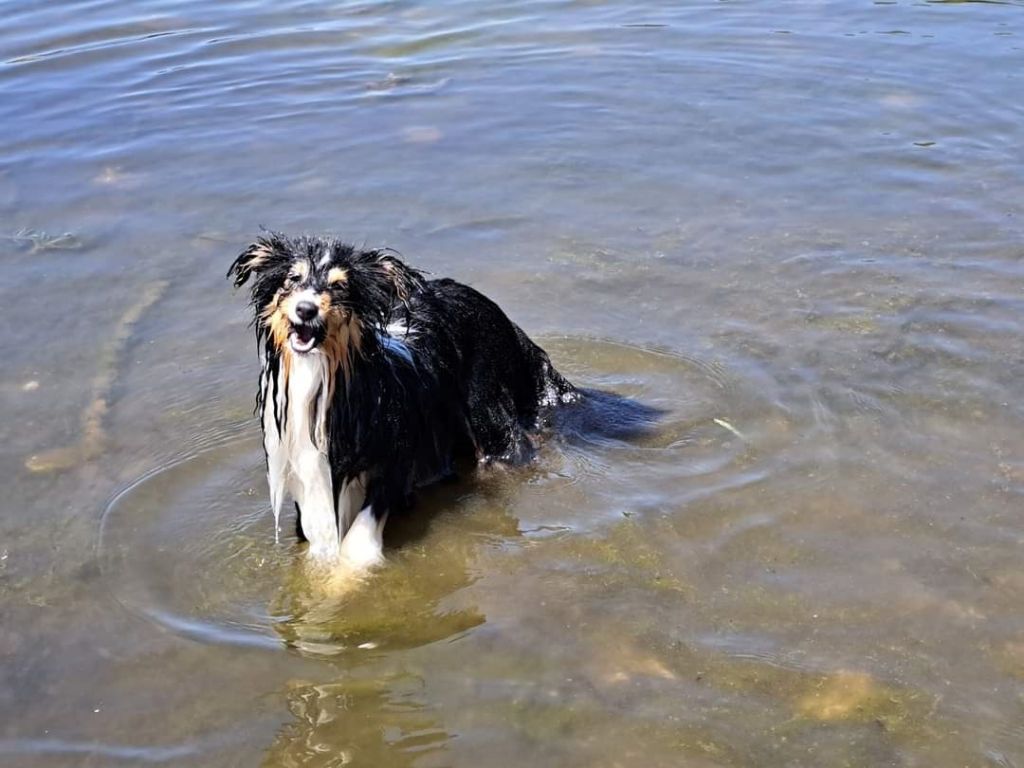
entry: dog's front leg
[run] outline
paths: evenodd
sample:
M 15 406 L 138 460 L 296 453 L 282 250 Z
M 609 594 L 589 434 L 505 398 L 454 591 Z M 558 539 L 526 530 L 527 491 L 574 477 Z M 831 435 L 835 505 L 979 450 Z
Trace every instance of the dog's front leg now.
M 335 487 L 339 488 L 337 503 L 337 515 L 339 534 L 339 540 L 344 541 L 347 532 L 366 502 L 366 472 L 347 478 L 335 477 Z
M 383 563 L 383 530 L 387 517 L 387 511 L 378 516 L 371 506 L 367 506 L 356 516 L 341 542 L 340 553 L 342 558 L 357 569 L 363 570 Z
M 336 519 L 331 474 L 327 456 L 314 448 L 310 447 L 299 452 L 290 474 L 293 494 L 302 510 L 301 521 L 302 531 L 309 543 L 309 555 L 318 558 L 335 559 L 339 552 L 340 538 Z

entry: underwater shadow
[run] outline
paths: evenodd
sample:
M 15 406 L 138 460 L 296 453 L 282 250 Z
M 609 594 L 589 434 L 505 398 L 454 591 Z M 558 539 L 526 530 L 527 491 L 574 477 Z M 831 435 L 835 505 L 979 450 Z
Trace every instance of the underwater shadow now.
M 273 629 L 286 646 L 305 655 L 324 657 L 355 652 L 412 648 L 457 637 L 486 622 L 486 616 L 465 597 L 453 604 L 451 598 L 473 584 L 478 578 L 474 564 L 479 551 L 490 542 L 504 541 L 521 536 L 517 519 L 508 514 L 509 500 L 501 483 L 466 481 L 436 483 L 418 491 L 415 509 L 390 519 L 385 529 L 385 566 L 368 573 L 346 573 L 344 569 L 322 568 L 308 561 L 300 545 L 286 579 L 270 607 Z

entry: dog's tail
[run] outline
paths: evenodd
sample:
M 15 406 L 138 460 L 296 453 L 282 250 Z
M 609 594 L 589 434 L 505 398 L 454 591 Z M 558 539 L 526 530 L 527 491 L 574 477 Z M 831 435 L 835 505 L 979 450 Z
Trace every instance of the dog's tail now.
M 573 387 L 571 396 L 565 401 L 569 407 L 555 409 L 551 415 L 551 423 L 563 439 L 573 442 L 601 443 L 605 444 L 638 441 L 655 434 L 660 420 L 668 411 L 613 392 L 594 389 Z
M 535 369 L 536 383 L 541 394 L 540 401 L 542 406 L 551 407 L 574 402 L 580 397 L 580 392 L 573 384 L 556 370 L 545 351 L 531 342 L 531 344 L 539 358 L 540 365 Z
M 580 391 L 569 381 L 556 370 L 549 362 L 545 372 L 547 380 L 545 388 L 549 391 L 554 391 L 557 395 L 558 402 L 567 403 L 576 400 L 580 395 Z

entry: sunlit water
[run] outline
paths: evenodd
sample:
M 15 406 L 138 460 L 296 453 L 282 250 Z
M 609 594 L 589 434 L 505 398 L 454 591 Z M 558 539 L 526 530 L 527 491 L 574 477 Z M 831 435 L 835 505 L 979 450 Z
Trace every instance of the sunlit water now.
M 8 3 L 0 36 L 0 317 L 3 321 L 0 547 L 0 762 L 5 765 L 734 766 L 1024 766 L 1024 314 L 1024 6 L 1018 3 L 253 3 Z M 306 568 L 288 520 L 276 544 L 252 408 L 258 362 L 241 295 L 232 294 L 223 271 L 262 226 L 396 247 L 419 267 L 468 281 L 496 299 L 578 384 L 618 392 L 663 412 L 655 430 L 636 438 L 596 437 L 569 418 L 528 469 L 474 473 L 423 493 L 415 515 L 388 528 L 386 568 L 365 581 L 329 585 Z

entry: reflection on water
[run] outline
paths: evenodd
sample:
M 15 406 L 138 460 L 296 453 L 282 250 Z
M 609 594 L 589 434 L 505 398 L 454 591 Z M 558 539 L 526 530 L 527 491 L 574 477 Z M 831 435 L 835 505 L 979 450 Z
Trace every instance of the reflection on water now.
M 0 389 L 0 762 L 12 765 L 373 765 L 1012 766 L 1024 765 L 1024 571 L 1020 559 L 1024 489 L 1024 309 L 1020 3 L 593 3 L 343 3 L 66 0 L 6 6 L 0 42 L 0 316 L 6 329 Z M 417 513 L 388 525 L 387 568 L 357 583 L 310 573 L 294 538 L 275 544 L 252 405 L 257 363 L 246 315 L 222 279 L 227 263 L 260 225 L 396 247 L 420 268 L 466 280 L 497 300 L 579 385 L 632 398 L 658 416 L 600 397 L 560 415 L 532 467 L 476 473 L 423 493 Z
M 313 684 L 290 680 L 287 695 L 288 709 L 294 720 L 281 729 L 268 749 L 263 762 L 264 766 L 333 766 L 353 764 L 406 766 L 443 764 L 429 759 L 440 755 L 451 736 L 424 701 L 424 682 L 411 674 L 385 678 L 353 678 L 333 683 Z

